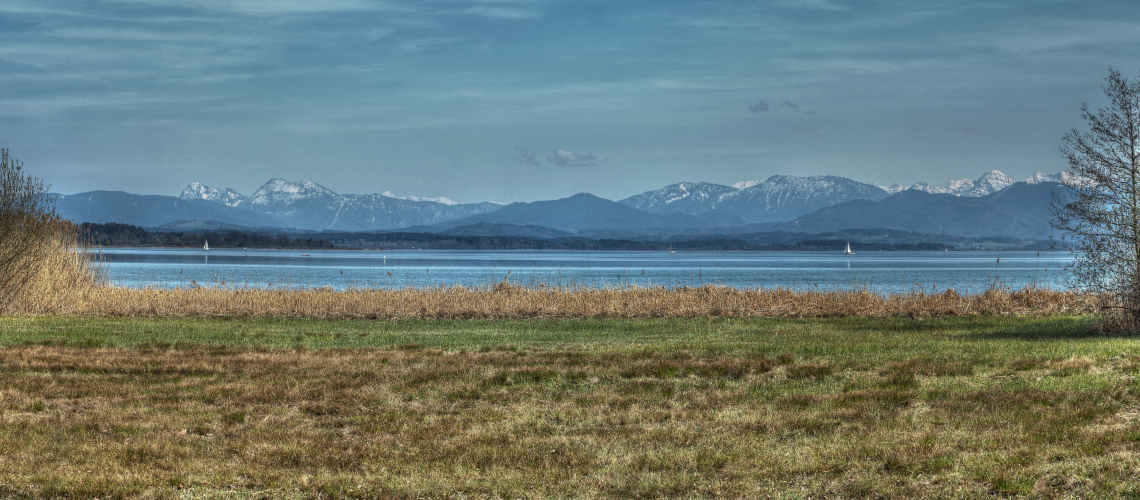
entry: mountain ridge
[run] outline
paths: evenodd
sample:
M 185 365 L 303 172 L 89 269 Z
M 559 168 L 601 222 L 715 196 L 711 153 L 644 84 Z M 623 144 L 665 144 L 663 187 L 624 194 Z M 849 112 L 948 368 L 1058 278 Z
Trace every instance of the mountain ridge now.
M 250 196 L 244 196 L 229 188 L 217 189 L 196 182 L 189 185 L 180 195 L 181 199 L 214 202 L 237 208 L 244 208 L 280 219 L 295 227 L 320 230 L 346 230 L 351 231 L 393 229 L 417 225 L 432 224 L 495 210 L 501 206 L 493 203 L 459 204 L 447 198 L 398 197 L 389 192 L 368 194 L 341 194 L 309 180 L 291 181 L 281 178 L 271 178 Z

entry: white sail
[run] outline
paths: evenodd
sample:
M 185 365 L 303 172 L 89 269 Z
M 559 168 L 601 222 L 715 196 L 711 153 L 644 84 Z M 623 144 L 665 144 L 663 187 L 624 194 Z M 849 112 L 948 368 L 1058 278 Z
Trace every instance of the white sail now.
M 208 241 L 209 240 L 207 240 L 204 245 L 203 248 L 205 250 L 209 250 Z
M 855 254 L 853 253 L 855 252 L 851 251 L 850 244 L 851 243 L 847 242 L 844 254 Z

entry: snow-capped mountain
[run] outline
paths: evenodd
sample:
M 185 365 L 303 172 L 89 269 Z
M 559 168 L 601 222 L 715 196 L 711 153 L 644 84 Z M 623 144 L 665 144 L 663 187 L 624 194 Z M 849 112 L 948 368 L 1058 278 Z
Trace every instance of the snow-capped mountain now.
M 852 200 L 861 199 L 876 201 L 886 198 L 889 194 L 876 186 L 837 176 L 821 176 L 799 177 L 784 175 L 775 175 L 762 182 L 740 190 L 735 196 L 727 197 L 714 208 L 738 215 L 752 221 L 761 222 L 789 220 L 825 207 Z
M 693 215 L 706 212 L 715 208 L 726 197 L 739 193 L 740 189 L 718 184 L 702 182 L 680 182 L 655 191 L 650 191 L 619 201 L 624 204 L 644 211 L 656 213 L 674 213 L 678 212 Z
M 764 181 L 747 181 L 728 186 L 709 183 L 679 183 L 654 191 L 650 191 L 619 201 L 624 204 L 646 211 L 658 213 L 671 213 L 678 212 L 694 215 L 716 210 L 739 216 L 751 222 L 768 222 L 790 220 L 821 208 L 856 199 L 880 200 L 890 195 L 880 187 L 837 176 L 820 176 L 802 177 L 775 175 Z
M 997 170 L 992 170 L 982 175 L 977 181 L 966 179 L 953 180 L 946 183 L 944 187 L 933 186 L 925 182 L 918 182 L 908 187 L 895 184 L 880 187 L 889 193 L 894 194 L 909 189 L 917 190 L 935 194 L 951 194 L 956 196 L 981 197 L 1001 190 L 1012 185 L 1018 181 Z M 1028 184 L 1038 184 L 1044 182 L 1063 182 L 1070 177 L 1067 173 L 1048 174 L 1038 171 L 1024 181 Z
M 458 203 L 446 197 L 428 197 L 406 196 L 399 196 L 394 194 L 389 191 L 384 191 L 381 195 L 392 198 L 404 200 L 417 201 L 423 201 L 441 203 L 447 205 L 458 205 Z
M 238 207 L 244 205 L 248 198 L 229 188 L 222 189 L 212 188 L 197 182 L 193 182 L 180 194 L 179 198 L 190 200 L 201 200 L 210 201 L 232 207 Z
M 936 194 L 952 194 L 957 196 L 978 197 L 984 196 L 1000 190 L 1015 183 L 1014 179 L 997 170 L 992 170 L 982 175 L 977 181 L 962 179 L 949 181 L 944 187 L 936 187 L 923 182 L 916 183 L 909 188 Z
M 342 195 L 311 181 L 303 179 L 295 182 L 274 177 L 250 196 L 246 197 L 230 189 L 215 189 L 195 182 L 180 194 L 182 199 L 211 201 L 270 215 L 295 227 L 309 229 L 328 229 L 354 231 L 401 228 L 416 225 L 426 225 L 488 212 L 498 209 L 500 205 L 490 203 L 460 204 L 446 198 L 428 199 L 413 197 L 397 197 L 388 192 L 382 194 Z

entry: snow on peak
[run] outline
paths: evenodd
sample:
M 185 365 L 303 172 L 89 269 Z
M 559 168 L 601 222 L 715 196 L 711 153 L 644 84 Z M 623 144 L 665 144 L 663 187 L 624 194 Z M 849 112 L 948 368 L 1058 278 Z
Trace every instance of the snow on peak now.
M 1044 182 L 1060 182 L 1072 176 L 1066 172 L 1062 172 L 1055 174 L 1048 174 L 1038 171 L 1024 181 L 1028 184 L 1038 184 Z
M 446 205 L 458 205 L 458 203 L 446 197 L 428 197 L 406 196 L 398 196 L 389 191 L 384 191 L 381 195 L 389 198 L 420 202 L 431 202 L 440 203 Z
M 908 188 L 909 189 L 916 190 L 934 194 L 951 194 L 949 188 L 943 187 L 933 186 L 925 182 L 917 182 Z
M 340 195 L 320 185 L 306 179 L 294 182 L 279 178 L 273 178 L 260 187 L 250 198 L 250 202 L 255 205 L 265 205 L 281 203 L 292 203 L 303 199 L 324 198 L 339 201 Z
M 887 186 L 879 185 L 878 187 L 891 194 L 895 194 L 902 191 L 908 188 L 897 183 L 893 183 Z
M 952 192 L 962 190 L 967 190 L 973 188 L 975 185 L 974 181 L 967 178 L 961 179 L 948 181 L 945 188 Z
M 745 189 L 759 184 L 763 182 L 759 180 L 752 180 L 748 181 L 744 181 L 738 182 L 731 184 L 731 187 L 738 189 Z
M 935 194 L 951 194 L 956 196 L 979 197 L 998 191 L 1015 183 L 1017 181 L 998 170 L 991 170 L 974 181 L 966 178 L 948 181 L 944 187 L 934 186 L 924 182 L 917 182 L 908 188 Z M 893 193 L 904 189 L 893 190 L 884 188 Z
M 183 190 L 179 197 L 188 200 L 203 200 L 223 204 L 232 207 L 236 207 L 244 203 L 247 199 L 245 196 L 229 188 L 221 189 L 213 188 L 204 185 L 198 182 L 192 182 L 187 188 Z

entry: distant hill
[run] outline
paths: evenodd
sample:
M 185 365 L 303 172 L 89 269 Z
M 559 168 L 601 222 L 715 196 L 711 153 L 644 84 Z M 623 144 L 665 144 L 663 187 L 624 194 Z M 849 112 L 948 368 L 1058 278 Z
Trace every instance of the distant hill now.
M 570 237 L 572 233 L 543 226 L 484 223 L 478 223 L 460 226 L 445 230 L 439 234 L 459 236 L 517 236 L 530 238 L 547 239 Z
M 72 195 L 55 195 L 57 212 L 65 218 L 79 223 L 86 222 L 98 223 L 115 222 L 146 227 L 154 227 L 180 220 L 212 220 L 245 227 L 287 227 L 286 223 L 270 215 L 207 201 L 185 200 L 169 196 L 132 194 L 119 191 L 91 191 Z
M 1001 236 L 1020 238 L 1046 238 L 1051 234 L 1049 206 L 1054 189 L 1065 189 L 1062 184 L 1054 182 L 1042 182 L 1035 184 L 1019 182 L 983 197 L 969 197 L 930 193 L 912 189 L 903 191 L 880 201 L 855 200 L 822 209 L 789 222 L 757 225 L 757 229 L 794 231 L 815 233 L 863 228 L 881 228 L 968 237 Z
M 716 224 L 705 218 L 680 213 L 664 214 L 646 212 L 621 203 L 603 199 L 583 192 L 565 199 L 527 203 L 513 203 L 493 212 L 457 219 L 429 227 L 434 231 L 442 231 L 457 227 L 478 224 L 497 224 L 519 226 L 542 226 L 563 231 L 578 231 L 587 229 L 634 230 L 647 228 L 706 227 Z M 731 223 L 740 223 L 739 218 L 732 218 Z M 718 220 L 723 218 L 716 216 L 711 219 Z

